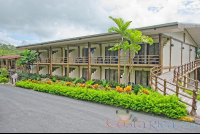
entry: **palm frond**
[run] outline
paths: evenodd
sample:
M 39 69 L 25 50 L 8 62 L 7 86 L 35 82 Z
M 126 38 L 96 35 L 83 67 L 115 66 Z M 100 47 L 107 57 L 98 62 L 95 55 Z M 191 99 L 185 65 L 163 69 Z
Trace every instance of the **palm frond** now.
M 114 32 L 119 32 L 117 33 L 121 34 L 121 32 L 118 28 L 114 27 L 112 27 L 108 29 L 108 30 L 109 33 Z

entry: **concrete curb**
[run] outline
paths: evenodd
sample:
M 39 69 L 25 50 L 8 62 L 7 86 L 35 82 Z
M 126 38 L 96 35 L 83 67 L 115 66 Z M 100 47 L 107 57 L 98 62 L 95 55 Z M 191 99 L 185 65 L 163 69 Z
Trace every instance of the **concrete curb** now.
M 11 85 L 13 84 L 6 83 L 5 84 L 6 86 L 7 85 Z M 1 84 L 3 84 L 5 83 L 2 83 L 0 83 Z
M 198 118 L 185 116 L 181 118 L 176 118 L 179 120 L 188 122 L 195 123 L 199 125 L 200 125 L 200 119 Z

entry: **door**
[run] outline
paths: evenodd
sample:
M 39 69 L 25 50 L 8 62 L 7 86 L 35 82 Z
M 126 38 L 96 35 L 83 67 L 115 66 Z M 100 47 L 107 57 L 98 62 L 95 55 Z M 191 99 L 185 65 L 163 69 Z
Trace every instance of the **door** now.
M 135 83 L 138 84 L 139 84 L 145 87 L 148 86 L 149 86 L 149 81 L 150 71 L 140 71 L 136 70 L 135 73 Z
M 82 68 L 82 77 L 86 80 L 88 80 L 88 68 Z
M 114 81 L 118 82 L 118 70 L 110 69 L 105 69 L 105 79 L 108 81 Z

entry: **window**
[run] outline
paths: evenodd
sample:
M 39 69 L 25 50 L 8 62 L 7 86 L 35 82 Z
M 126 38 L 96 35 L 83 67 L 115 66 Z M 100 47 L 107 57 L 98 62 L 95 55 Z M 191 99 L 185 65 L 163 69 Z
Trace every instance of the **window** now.
M 145 44 L 140 44 L 141 48 L 138 52 L 138 55 L 145 55 Z
M 159 43 L 155 43 L 151 45 L 148 44 L 148 55 L 159 55 Z
M 88 57 L 88 48 L 83 48 L 82 51 L 82 57 Z
M 109 49 L 114 46 L 107 46 L 109 47 L 105 47 L 105 56 L 118 56 L 118 51 L 117 50 L 115 51 L 111 51 L 107 49 Z
M 150 71 L 137 71 L 139 70 L 135 71 L 135 83 L 138 84 L 142 85 L 143 86 L 149 86 L 149 81 Z
M 105 69 L 105 79 L 109 81 L 114 81 L 118 82 L 118 70 L 110 69 Z

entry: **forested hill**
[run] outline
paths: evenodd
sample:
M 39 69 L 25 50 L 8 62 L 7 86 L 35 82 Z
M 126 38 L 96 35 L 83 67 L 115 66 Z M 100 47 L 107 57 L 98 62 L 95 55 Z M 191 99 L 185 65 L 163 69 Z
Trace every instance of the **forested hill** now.
M 18 55 L 24 51 L 25 50 L 21 50 L 17 49 L 16 48 L 14 45 L 10 45 L 2 44 L 0 43 L 0 56 L 14 55 Z

